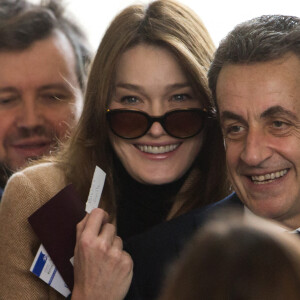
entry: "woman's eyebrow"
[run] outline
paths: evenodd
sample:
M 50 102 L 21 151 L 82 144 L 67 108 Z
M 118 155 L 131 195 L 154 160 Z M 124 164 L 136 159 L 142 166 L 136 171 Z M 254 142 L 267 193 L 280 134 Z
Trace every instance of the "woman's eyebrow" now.
M 126 83 L 119 82 L 121 83 L 117 83 L 115 86 L 115 88 L 123 88 L 125 89 L 137 91 L 141 91 L 143 89 L 139 86 L 134 84 Z

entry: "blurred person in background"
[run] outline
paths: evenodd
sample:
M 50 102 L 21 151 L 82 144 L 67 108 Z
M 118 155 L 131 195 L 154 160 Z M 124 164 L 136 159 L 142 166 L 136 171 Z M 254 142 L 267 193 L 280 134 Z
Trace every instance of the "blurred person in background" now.
M 74 21 L 67 17 L 61 1 L 54 0 L 44 1 L 40 4 L 34 4 L 25 0 L 0 0 L 0 143 L 0 198 L 8 177 L 14 172 L 25 165 L 28 160 L 35 159 L 47 154 L 56 149 L 59 141 L 64 140 L 79 118 L 82 108 L 88 67 L 91 59 L 91 52 L 88 43 L 82 30 Z

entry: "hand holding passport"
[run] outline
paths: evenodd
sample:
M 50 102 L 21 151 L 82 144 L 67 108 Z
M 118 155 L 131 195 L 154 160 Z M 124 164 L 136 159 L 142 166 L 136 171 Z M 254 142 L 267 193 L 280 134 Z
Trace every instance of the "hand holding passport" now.
M 100 168 L 96 167 L 88 199 L 86 206 L 76 191 L 72 184 L 68 185 L 46 203 L 28 218 L 29 222 L 54 263 L 60 274 L 71 291 L 74 284 L 73 271 L 73 267 L 70 260 L 73 256 L 76 242 L 76 226 L 84 217 L 87 211 L 89 213 L 93 208 L 98 207 L 105 179 L 105 174 Z

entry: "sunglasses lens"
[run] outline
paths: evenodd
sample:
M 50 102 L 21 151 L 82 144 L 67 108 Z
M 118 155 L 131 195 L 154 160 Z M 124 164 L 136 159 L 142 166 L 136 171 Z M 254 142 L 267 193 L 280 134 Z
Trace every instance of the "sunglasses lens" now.
M 188 110 L 186 111 L 175 111 L 168 114 L 165 120 L 165 127 L 169 134 L 175 137 L 182 138 L 186 138 L 191 137 L 197 134 L 202 130 L 204 123 L 204 113 L 199 110 Z
M 145 115 L 139 112 L 133 111 L 111 111 L 108 119 L 111 130 L 117 135 L 123 138 L 131 139 L 139 137 L 145 133 L 147 129 L 148 121 Z

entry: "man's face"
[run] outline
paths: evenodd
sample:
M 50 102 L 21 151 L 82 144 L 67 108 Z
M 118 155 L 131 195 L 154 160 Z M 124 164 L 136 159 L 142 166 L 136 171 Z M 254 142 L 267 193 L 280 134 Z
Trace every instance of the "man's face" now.
M 22 167 L 29 158 L 35 158 L 48 153 L 57 143 L 57 139 L 62 139 L 70 126 L 74 125 L 80 115 L 82 104 L 82 96 L 76 74 L 76 66 L 74 53 L 68 40 L 61 32 L 56 32 L 48 38 L 35 42 L 27 49 L 20 51 L 0 51 L 0 163 L 12 170 Z
M 219 108 L 221 124 L 225 140 L 227 164 L 229 175 L 235 191 L 247 207 L 256 214 L 265 217 L 275 219 L 290 227 L 299 226 L 300 222 L 300 61 L 296 55 L 289 54 L 280 59 L 268 62 L 249 64 L 229 64 L 222 69 L 217 83 L 217 99 Z

